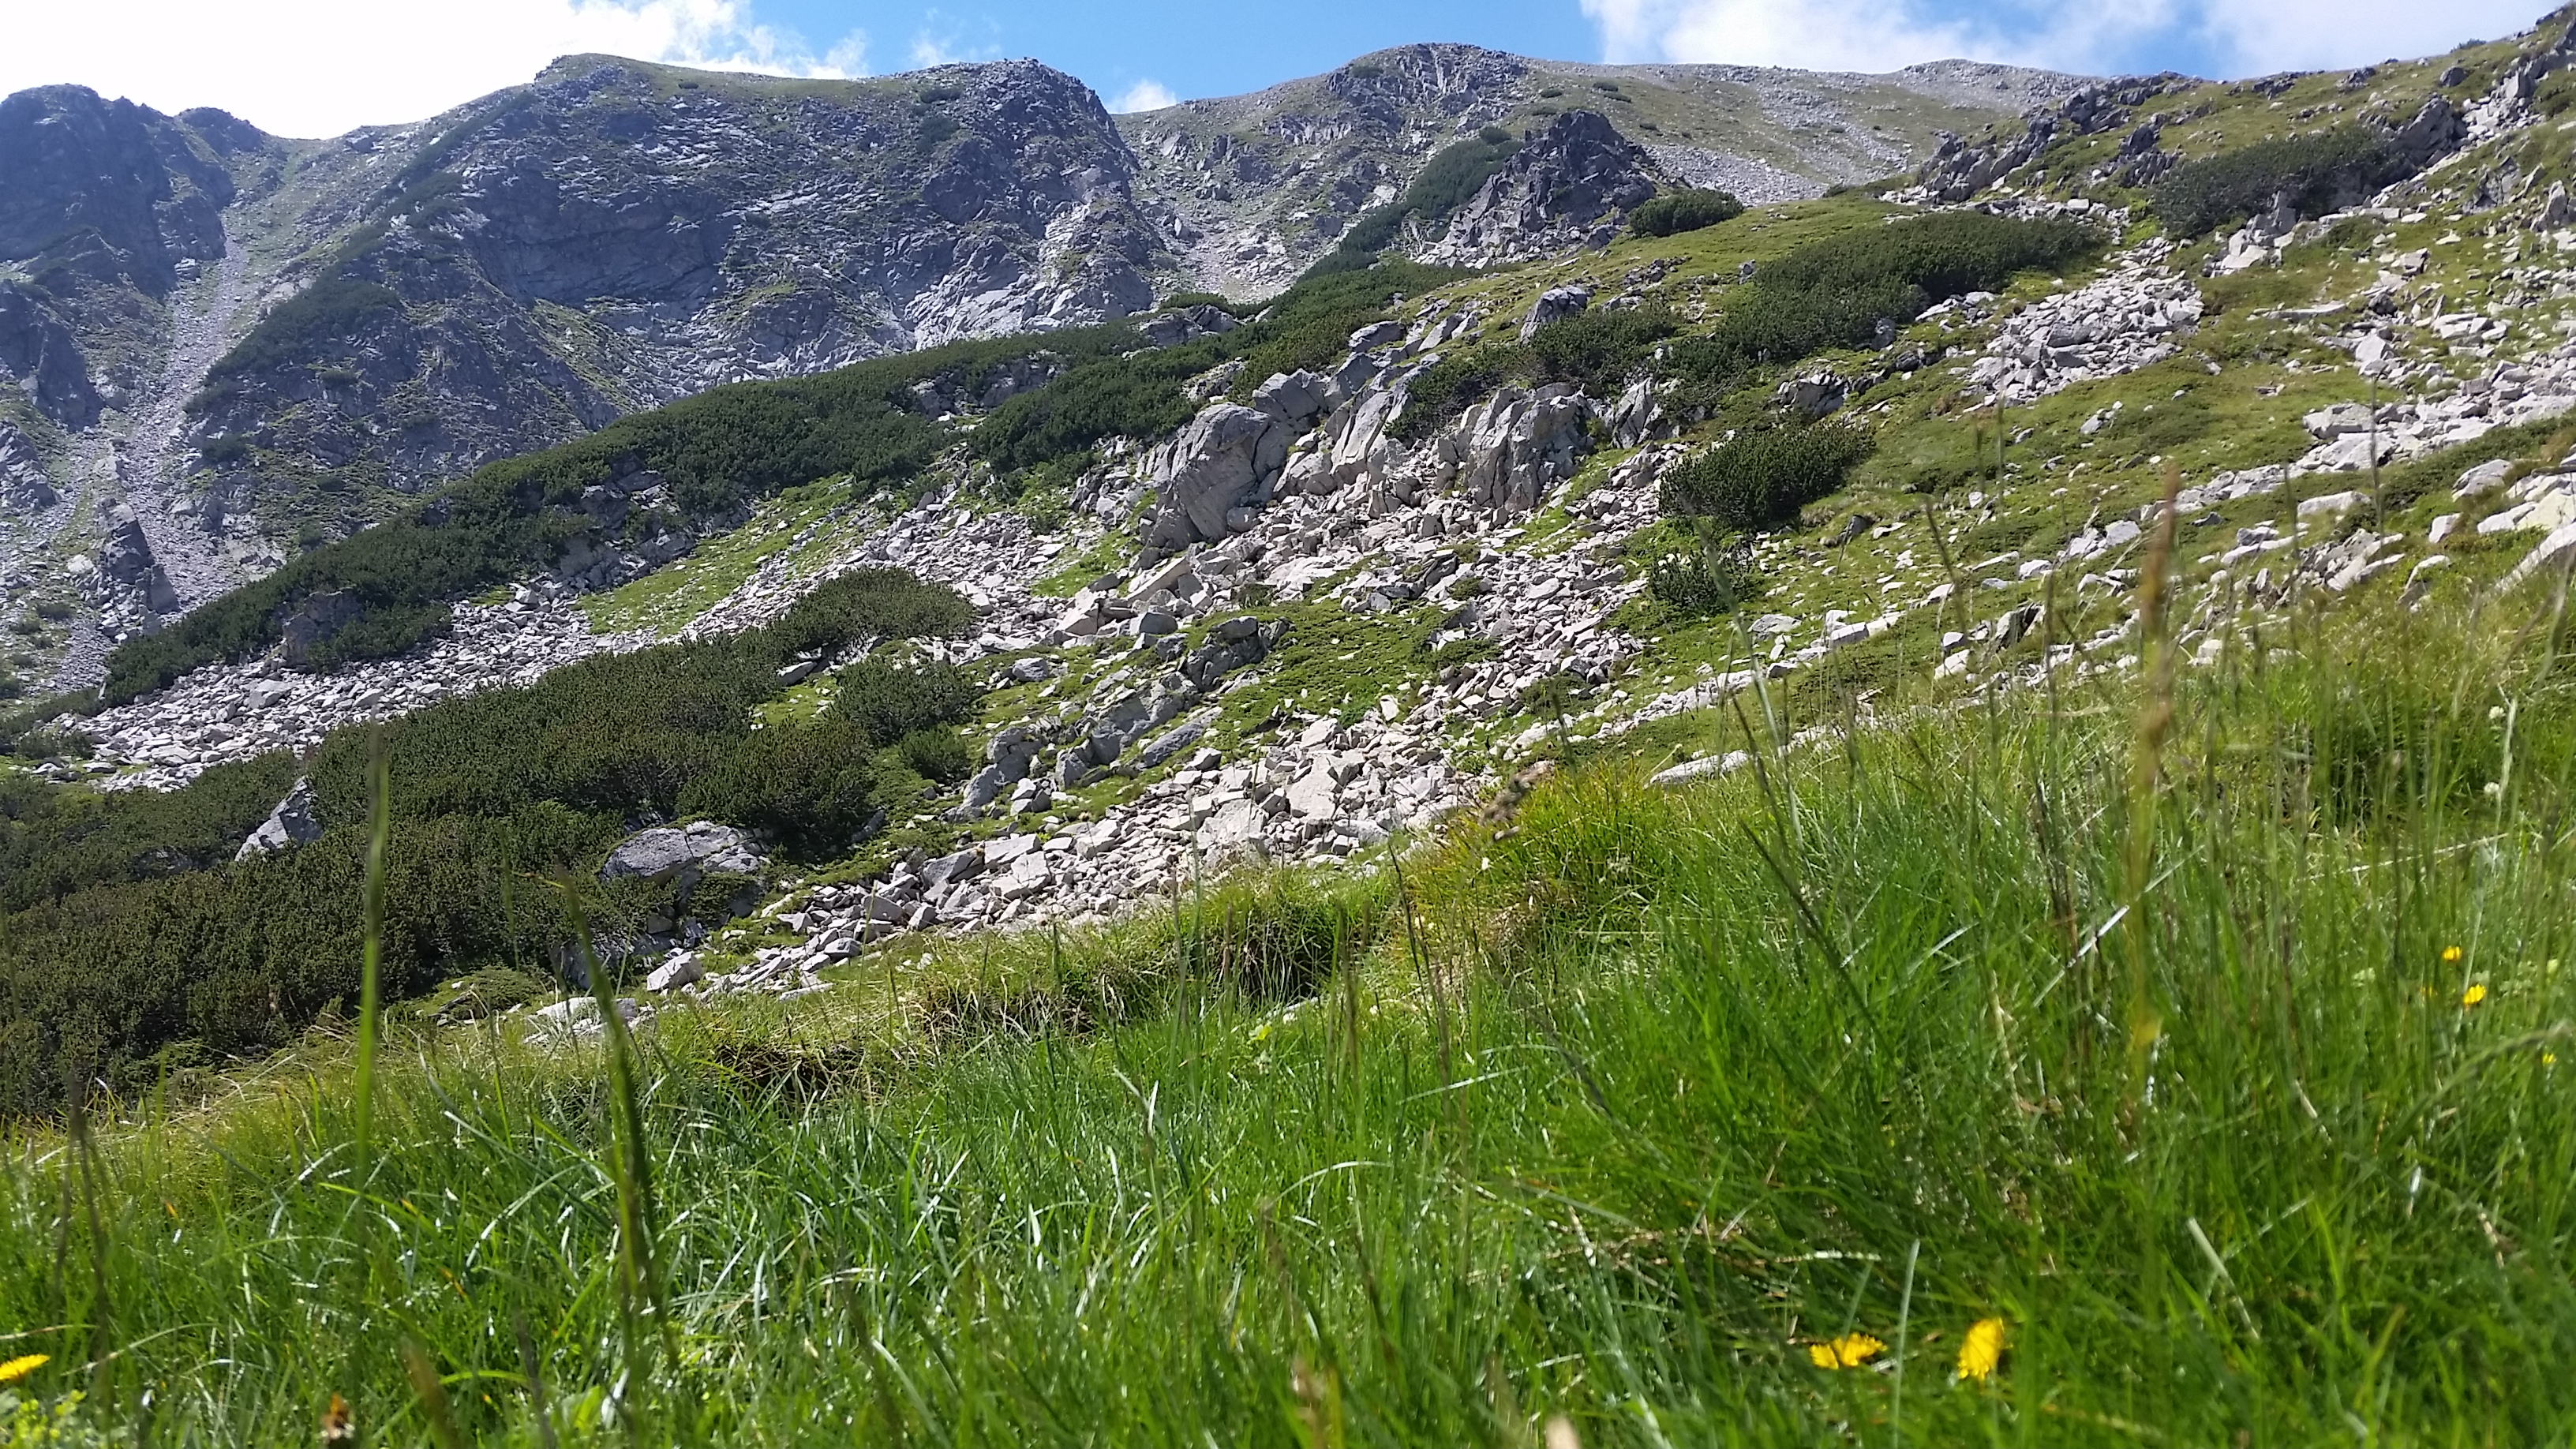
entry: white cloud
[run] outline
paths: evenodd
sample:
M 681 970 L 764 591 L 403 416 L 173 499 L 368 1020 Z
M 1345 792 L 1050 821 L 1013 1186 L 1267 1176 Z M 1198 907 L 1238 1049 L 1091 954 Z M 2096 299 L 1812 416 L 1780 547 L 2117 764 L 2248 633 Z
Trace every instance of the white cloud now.
M 1915 0 L 1582 0 L 1582 7 L 1601 33 L 1606 59 L 1625 62 L 1655 60 L 1789 66 L 1879 73 L 1926 60 L 1961 57 L 2080 70 L 2116 69 L 2110 58 L 2143 35 L 2172 23 L 2172 0 L 2133 0 L 2117 6 L 2098 3 L 2041 4 L 2022 14 L 1998 13 L 2000 7 L 1980 5 L 1973 16 L 1949 14 Z
M 1163 109 L 1177 104 L 1178 99 L 1169 88 L 1152 79 L 1144 79 L 1137 82 L 1107 106 L 1110 111 L 1117 114 L 1126 114 Z
M 854 30 L 817 58 L 798 37 L 757 21 L 748 0 L 290 0 L 121 0 L 112 17 L 83 5 L 10 5 L 7 46 L 0 46 L 0 93 L 50 83 L 77 83 L 169 111 L 207 104 L 229 110 L 277 134 L 323 137 L 360 125 L 415 121 L 506 85 L 522 83 L 560 54 L 598 52 L 696 66 L 805 75 L 865 74 L 866 37 Z
M 2266 4 L 2211 2 L 2205 5 L 2201 24 L 2218 54 L 2234 61 L 2230 74 L 2249 75 L 2283 70 L 2335 68 L 2442 53 L 2466 41 L 2501 38 L 2526 28 L 2542 10 L 2538 0 L 2457 0 L 2436 6 L 2415 0 L 2267 0 Z
M 935 8 L 925 12 L 922 26 L 916 32 L 909 50 L 909 61 L 914 68 L 924 68 L 963 62 L 996 60 L 1001 52 L 990 41 L 999 31 L 988 16 L 980 27 L 987 37 L 987 43 L 978 44 L 967 41 L 958 22 Z
M 2173 66 L 2231 77 L 2287 69 L 2329 68 L 2444 51 L 2464 40 L 2509 34 L 2527 24 L 2533 0 L 2468 0 L 2438 7 L 2411 0 L 2015 0 L 1979 4 L 1964 0 L 1580 0 L 1611 61 L 1721 62 L 1878 72 L 1933 59 L 1963 57 L 2098 74 Z

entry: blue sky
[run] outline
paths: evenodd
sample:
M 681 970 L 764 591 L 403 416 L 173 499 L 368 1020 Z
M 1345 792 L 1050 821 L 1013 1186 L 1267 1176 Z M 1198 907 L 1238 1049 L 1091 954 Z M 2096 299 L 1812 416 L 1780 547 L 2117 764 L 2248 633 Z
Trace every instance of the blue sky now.
M 898 68 L 935 53 L 970 58 L 1033 56 L 1080 76 L 1113 101 L 1147 80 L 1183 97 L 1233 94 L 1324 71 L 1367 51 L 1427 39 L 1460 41 L 1553 58 L 1598 59 L 1599 30 L 1572 0 L 1423 0 L 1412 3 L 1255 5 L 1162 0 L 1117 4 L 1083 0 L 908 7 L 835 0 L 761 0 L 760 13 L 824 46 L 855 29 L 869 36 L 868 57 L 880 69 Z
M 1876 71 L 1954 55 L 2098 74 L 2165 70 L 2230 77 L 2430 54 L 2523 29 L 2541 15 L 2539 0 L 1780 0 L 1308 0 L 1294 5 L 1250 5 L 1220 0 L 944 0 L 934 5 L 873 0 L 118 0 L 112 4 L 0 0 L 0 91 L 71 81 L 167 110 L 215 104 L 280 134 L 310 136 L 419 119 L 528 77 L 559 53 L 597 51 L 682 63 L 811 75 L 887 74 L 949 59 L 1037 58 L 1085 79 L 1116 109 L 1237 92 L 1324 70 L 1372 49 L 1419 40 L 1465 41 L 1552 59 L 1710 61 Z

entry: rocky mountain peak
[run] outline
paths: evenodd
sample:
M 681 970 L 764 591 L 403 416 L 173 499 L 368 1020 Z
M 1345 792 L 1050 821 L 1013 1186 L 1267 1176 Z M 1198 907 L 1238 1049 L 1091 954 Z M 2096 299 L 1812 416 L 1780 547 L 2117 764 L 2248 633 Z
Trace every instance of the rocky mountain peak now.
M 114 277 L 158 298 L 175 285 L 177 263 L 189 259 L 212 260 L 224 255 L 224 235 L 219 212 L 235 198 L 231 177 L 201 146 L 187 125 L 124 99 L 108 101 L 86 87 L 65 85 L 18 92 L 0 101 L 0 215 L 0 259 L 67 265 Z

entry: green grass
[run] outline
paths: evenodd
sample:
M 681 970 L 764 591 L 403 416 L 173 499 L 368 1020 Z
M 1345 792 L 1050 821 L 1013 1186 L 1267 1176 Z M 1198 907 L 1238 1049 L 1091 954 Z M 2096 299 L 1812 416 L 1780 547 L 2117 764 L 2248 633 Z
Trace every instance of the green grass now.
M 820 523 L 853 500 L 854 492 L 846 479 L 828 479 L 788 490 L 756 505 L 746 523 L 704 541 L 690 556 L 619 587 L 583 596 L 579 603 L 596 633 L 648 629 L 665 638 L 674 636 L 702 612 L 740 587 L 768 558 L 794 545 L 801 530 Z
M 2137 688 L 2096 684 L 1916 716 L 1677 795 L 1644 790 L 1632 765 L 1586 767 L 1528 797 L 1508 825 L 1463 824 L 1395 877 L 1254 876 L 1101 933 L 983 939 L 864 961 L 812 1002 L 671 1014 L 639 1038 L 640 1152 L 611 1167 L 620 1108 L 596 1048 L 537 1054 L 498 1035 L 393 1030 L 373 1080 L 372 1175 L 354 1177 L 352 1070 L 326 1040 L 190 1110 L 131 1103 L 98 1144 L 100 1235 L 91 1237 L 71 1146 L 31 1128 L 0 1175 L 0 1349 L 55 1355 L 23 1388 L 44 1399 L 87 1386 L 75 1419 L 159 1442 L 292 1442 L 342 1393 L 369 1443 L 431 1437 L 403 1345 L 425 1351 L 459 1432 L 480 1443 L 536 1444 L 541 1402 L 562 1442 L 1525 1443 L 1559 1413 L 1590 1443 L 2551 1441 L 2576 1424 L 2576 1386 L 2548 1369 L 2576 1340 L 2576 1071 L 2564 825 L 2576 740 L 2547 598 L 2463 612 L 2299 616 L 2287 657 L 2245 648 L 2185 681 L 2161 750 L 2141 755 Z M 1986 1316 L 2008 1324 L 2002 1369 L 1986 1384 L 1953 1381 L 1962 1333 Z M 1856 1370 L 1818 1370 L 1808 1347 L 1852 1331 L 1887 1345 Z M 647 1232 L 666 1299 L 618 1290 Z M 521 1372 L 524 1319 L 543 1387 Z M 88 1373 L 92 1329 L 115 1353 Z

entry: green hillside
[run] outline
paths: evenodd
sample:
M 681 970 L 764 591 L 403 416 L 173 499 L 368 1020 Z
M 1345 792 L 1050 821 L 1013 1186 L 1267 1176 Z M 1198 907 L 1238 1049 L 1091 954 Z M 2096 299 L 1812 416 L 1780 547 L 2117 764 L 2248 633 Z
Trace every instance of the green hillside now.
M 0 775 L 0 1431 L 9 1443 L 1701 1444 L 2555 1442 L 2576 1426 L 2576 219 L 2558 178 L 2564 21 L 2434 61 L 2256 83 L 2152 78 L 2117 125 L 2070 123 L 1962 209 L 1856 190 L 1468 274 L 1381 261 L 1366 236 L 1240 326 L 1150 348 L 1127 327 L 1004 340 L 736 386 L 495 466 L 117 654 L 108 700 L 266 650 L 315 595 L 357 595 L 360 619 L 310 670 L 412 654 L 584 531 L 581 492 L 641 466 L 663 473 L 707 537 L 670 567 L 581 600 L 582 616 L 662 640 L 259 756 L 158 793 L 78 779 L 77 716 L 22 738 Z M 1343 370 L 1449 472 L 1332 483 L 1179 560 L 1207 569 L 1194 609 L 1119 469 L 1274 372 Z M 771 867 L 677 886 L 603 878 L 602 859 L 639 826 L 721 821 L 756 834 Z M 1593 398 L 1530 511 L 1438 514 L 1541 407 Z M 2431 167 L 2391 137 L 2535 64 L 2528 114 Z M 970 914 L 872 893 L 990 860 L 1089 862 Z M 1464 807 L 1361 835 L 1335 811 L 1363 771 L 1469 782 Z M 685 934 L 707 973 L 788 960 L 792 994 L 644 989 L 633 944 Z M 291 780 L 312 781 L 318 841 L 235 862 Z M 1212 824 L 1232 809 L 1303 831 L 1299 862 L 1220 854 Z M 986 805 L 961 789 L 1014 739 L 1047 805 Z M 987 578 L 929 569 L 926 539 L 1009 535 Z M 1042 361 L 1049 379 L 985 408 L 922 405 Z M 1150 697 L 1159 753 L 1089 732 Z M 2306 199 L 2295 230 L 2240 230 L 2271 198 Z

